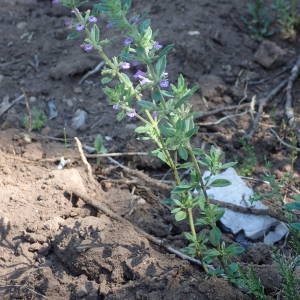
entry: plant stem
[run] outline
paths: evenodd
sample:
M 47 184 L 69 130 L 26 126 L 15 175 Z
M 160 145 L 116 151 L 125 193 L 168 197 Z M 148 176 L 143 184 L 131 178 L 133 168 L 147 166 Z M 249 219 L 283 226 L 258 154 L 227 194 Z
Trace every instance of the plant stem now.
M 197 239 L 197 236 L 195 228 L 193 215 L 192 208 L 188 208 L 187 210 L 188 214 L 188 217 L 190 229 L 194 238 Z
M 202 178 L 202 173 L 199 166 L 197 159 L 192 149 L 191 145 L 189 145 L 188 144 L 187 149 L 192 160 L 198 176 L 200 183 L 201 188 L 205 198 L 206 203 L 208 203 L 209 199 L 207 194 L 206 187 Z

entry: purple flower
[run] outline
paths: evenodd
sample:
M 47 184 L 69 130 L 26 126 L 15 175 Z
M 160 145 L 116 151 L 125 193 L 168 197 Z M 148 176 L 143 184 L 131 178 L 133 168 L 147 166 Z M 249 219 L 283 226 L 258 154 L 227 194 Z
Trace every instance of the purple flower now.
M 133 66 L 139 66 L 141 63 L 137 61 L 134 61 L 130 64 Z
M 52 0 L 52 4 L 59 4 L 60 2 L 60 0 Z
M 153 48 L 157 50 L 162 48 L 163 46 L 158 42 L 156 40 L 153 46 Z
M 118 110 L 120 107 L 120 105 L 118 104 L 114 104 L 113 107 L 114 110 Z
M 133 76 L 134 79 L 140 79 L 138 78 L 143 77 L 147 74 L 146 73 L 140 70 L 137 70 L 137 71 Z
M 133 24 L 137 24 L 139 21 L 140 20 L 139 17 L 136 16 L 136 17 L 131 18 L 132 25 Z
M 125 114 L 129 117 L 132 118 L 133 118 L 137 115 L 136 111 L 134 109 L 129 111 Z
M 159 84 L 161 88 L 167 88 L 169 85 L 169 81 L 166 79 L 162 79 L 164 80 L 161 80 Z
M 85 52 L 89 52 L 93 49 L 93 45 L 89 44 L 84 44 L 81 46 Z
M 82 31 L 84 29 L 84 25 L 80 23 L 81 24 L 77 24 L 76 27 L 77 32 L 78 31 Z
M 154 118 L 157 118 L 159 114 L 157 113 L 159 112 L 154 111 L 152 114 L 153 119 Z
M 126 45 L 130 45 L 133 41 L 133 39 L 129 37 L 128 37 L 123 41 L 123 45 L 128 46 Z
M 97 18 L 96 17 L 92 15 L 92 16 L 89 17 L 88 20 L 90 23 L 96 23 L 97 22 Z
M 130 63 L 126 62 L 122 62 L 120 65 L 121 68 L 124 69 L 130 69 Z
M 67 27 L 72 25 L 72 21 L 70 20 L 66 20 L 64 23 L 65 26 Z
M 75 8 L 75 9 L 70 12 L 74 14 L 79 14 L 80 12 L 78 8 Z
M 110 23 L 109 23 L 105 26 L 108 30 L 109 29 L 114 27 L 114 24 Z
M 138 78 L 140 79 L 140 84 L 143 85 L 150 83 L 152 83 L 150 82 L 152 81 L 147 78 L 143 76 L 139 76 Z

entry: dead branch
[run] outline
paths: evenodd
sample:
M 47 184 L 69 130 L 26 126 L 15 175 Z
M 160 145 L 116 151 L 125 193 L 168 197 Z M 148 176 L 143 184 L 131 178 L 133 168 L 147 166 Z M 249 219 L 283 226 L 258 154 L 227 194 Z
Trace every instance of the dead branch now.
M 228 106 L 213 110 L 205 112 L 201 112 L 200 114 L 195 117 L 195 120 L 201 119 L 206 117 L 209 116 L 217 114 L 225 111 L 236 110 L 247 107 L 251 106 L 251 103 L 246 103 L 244 104 Z
M 164 241 L 153 236 L 147 233 L 134 225 L 126 219 L 122 217 L 115 213 L 104 204 L 99 201 L 97 201 L 97 202 L 86 195 L 84 195 L 77 191 L 69 190 L 71 191 L 66 191 L 70 194 L 74 194 L 84 201 L 84 202 L 98 210 L 103 212 L 104 213 L 109 217 L 117 221 L 127 225 L 133 228 L 139 234 L 151 242 L 163 248 L 169 252 L 170 253 L 174 254 L 184 260 L 186 260 L 198 266 L 202 266 L 202 262 L 182 253 L 175 249 L 170 246 L 164 244 Z M 213 267 L 211 266 L 207 266 L 211 268 Z
M 209 202 L 216 205 L 220 206 L 220 207 L 229 209 L 245 214 L 249 214 L 269 216 L 277 219 L 284 222 L 288 222 L 288 221 L 283 215 L 276 212 L 270 209 L 265 209 L 265 210 L 253 208 L 251 207 L 244 207 L 240 206 L 230 203 L 222 201 L 211 199 L 209 199 Z
M 287 85 L 288 81 L 288 79 L 285 79 L 279 83 L 277 86 L 268 93 L 266 97 L 261 98 L 258 102 L 258 110 L 256 116 L 253 121 L 252 126 L 253 127 L 249 130 L 248 134 L 245 135 L 245 139 L 249 139 L 248 140 L 252 139 L 253 136 L 257 129 L 259 125 L 260 120 L 262 116 L 265 105 L 270 101 Z
M 74 137 L 75 142 L 76 142 L 81 159 L 86 168 L 88 175 L 90 181 L 93 182 L 94 180 L 94 179 L 91 166 L 88 162 L 85 156 L 83 151 L 81 142 L 80 141 L 77 137 Z
M 292 91 L 293 84 L 297 77 L 298 77 L 300 69 L 300 55 L 299 55 L 296 62 L 291 71 L 291 76 L 289 77 L 287 86 L 286 91 L 286 97 L 285 110 L 285 114 L 288 120 L 289 125 L 292 126 L 294 125 L 295 119 L 294 115 L 294 111 L 292 107 L 293 104 Z
M 286 146 L 286 147 L 298 152 L 300 152 L 300 148 L 297 147 L 289 144 L 284 141 L 284 140 L 280 138 L 278 134 L 274 130 L 270 128 L 269 131 L 277 138 L 280 143 Z
M 103 61 L 99 63 L 95 68 L 88 72 L 82 77 L 78 83 L 80 85 L 89 77 L 98 72 L 105 64 Z
M 22 94 L 10 103 L 7 105 L 3 107 L 1 107 L 0 112 L 0 119 L 5 112 L 6 112 L 12 107 L 20 101 L 24 99 L 25 96 L 26 95 Z

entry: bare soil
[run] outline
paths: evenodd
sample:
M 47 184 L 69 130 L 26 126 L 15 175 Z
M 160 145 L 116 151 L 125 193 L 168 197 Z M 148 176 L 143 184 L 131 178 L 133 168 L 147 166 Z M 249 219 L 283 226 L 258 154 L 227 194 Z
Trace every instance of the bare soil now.
M 178 250 L 186 244 L 181 233 L 187 230 L 186 225 L 175 222 L 167 207 L 159 200 L 168 196 L 168 191 L 158 184 L 168 170 L 161 163 L 145 156 L 132 156 L 115 158 L 121 163 L 135 170 L 141 170 L 153 178 L 153 183 L 112 164 L 110 160 L 102 158 L 99 166 L 94 159 L 90 160 L 96 180 L 91 182 L 72 137 L 78 136 L 83 144 L 92 146 L 97 133 L 105 137 L 105 145 L 109 152 L 149 151 L 151 146 L 137 141 L 133 130 L 139 123 L 135 120 L 115 122 L 115 114 L 101 90 L 100 73 L 92 76 L 79 85 L 80 78 L 100 62 L 96 55 L 81 52 L 79 41 L 65 40 L 70 31 L 64 26 L 64 22 L 71 19 L 70 11 L 42 0 L 1 0 L 0 17 L 0 155 L 0 299 L 248 299 L 252 298 L 222 278 L 207 278 L 200 268 L 169 253 L 165 249 L 154 244 L 140 230 L 159 238 Z M 277 34 L 269 38 L 285 51 L 284 59 L 271 68 L 265 68 L 255 60 L 255 54 L 262 42 L 252 38 L 240 17 L 248 14 L 245 3 L 235 0 L 208 0 L 173 1 L 142 0 L 133 2 L 134 11 L 150 14 L 154 28 L 159 30 L 159 39 L 162 44 L 174 43 L 174 49 L 170 55 L 168 71 L 172 82 L 181 72 L 193 84 L 200 84 L 200 90 L 192 99 L 194 110 L 204 112 L 221 108 L 220 112 L 199 119 L 202 124 L 193 144 L 207 148 L 213 144 L 225 150 L 227 160 L 244 161 L 247 154 L 240 141 L 252 127 L 251 112 L 227 119 L 217 124 L 211 124 L 231 114 L 241 113 L 250 107 L 227 111 L 222 108 L 251 102 L 255 94 L 259 99 L 291 74 L 284 67 L 294 64 L 300 48 L 300 38 L 290 41 Z M 266 160 L 271 161 L 274 174 L 280 179 L 289 171 L 291 178 L 290 185 L 293 189 L 284 194 L 288 202 L 300 185 L 299 177 L 300 163 L 299 156 L 292 165 L 292 150 L 281 143 L 268 129 L 273 127 L 281 138 L 295 147 L 299 147 L 299 126 L 293 129 L 284 123 L 285 92 L 283 91 L 266 106 L 258 129 L 251 140 L 258 161 L 253 168 L 253 177 L 259 177 Z M 281 280 L 271 258 L 272 248 L 258 243 L 249 247 L 238 260 L 246 264 L 253 263 L 269 295 L 276 298 Z M 49 101 L 55 103 L 58 115 L 47 122 L 40 132 L 27 132 L 22 120 L 29 113 L 24 98 L 3 112 L 4 108 L 23 93 L 31 108 L 37 107 L 49 115 Z M 73 129 L 71 120 L 78 109 L 86 110 L 88 116 L 86 124 L 79 129 Z M 297 123 L 300 115 L 300 82 L 296 80 L 293 87 L 294 109 Z M 121 221 L 87 203 L 79 195 L 84 195 L 127 221 Z M 62 170 L 57 168 L 60 157 L 71 158 L 71 163 Z M 109 36 L 114 33 L 104 28 L 104 34 Z M 116 50 L 112 47 L 109 51 L 112 55 Z M 230 241 L 231 235 L 225 235 Z

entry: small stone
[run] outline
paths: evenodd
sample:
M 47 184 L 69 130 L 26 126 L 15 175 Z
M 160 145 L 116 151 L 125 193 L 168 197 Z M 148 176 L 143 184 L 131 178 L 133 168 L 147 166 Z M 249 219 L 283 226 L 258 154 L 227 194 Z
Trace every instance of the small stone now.
M 29 99 L 30 104 L 31 103 L 35 103 L 37 100 L 37 98 L 33 96 L 32 95 Z
M 74 93 L 77 94 L 81 94 L 82 92 L 82 88 L 80 87 L 75 87 L 74 89 Z
M 22 21 L 24 22 L 20 22 L 17 24 L 17 28 L 21 30 L 24 30 L 27 26 L 27 22 Z
M 71 127 L 76 130 L 80 130 L 84 129 L 84 128 L 86 124 L 87 117 L 88 115 L 86 111 L 79 109 L 77 109 L 71 122 Z
M 258 49 L 254 55 L 255 61 L 259 63 L 259 64 L 268 69 L 280 66 L 281 65 L 287 61 L 287 51 L 279 47 L 276 43 L 266 40 L 260 44 L 260 45 Z
M 0 74 L 0 84 L 1 84 L 4 78 L 4 75 Z

